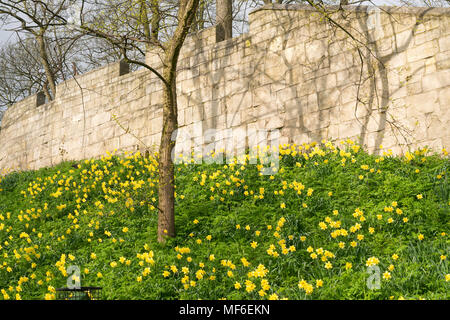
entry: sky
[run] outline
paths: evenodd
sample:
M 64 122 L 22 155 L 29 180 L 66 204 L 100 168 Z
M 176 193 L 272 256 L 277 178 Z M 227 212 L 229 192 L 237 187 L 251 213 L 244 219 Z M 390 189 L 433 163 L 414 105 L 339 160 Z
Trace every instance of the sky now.
M 0 45 L 2 45 L 6 42 L 11 39 L 12 33 L 4 30 L 2 29 L 0 29 Z

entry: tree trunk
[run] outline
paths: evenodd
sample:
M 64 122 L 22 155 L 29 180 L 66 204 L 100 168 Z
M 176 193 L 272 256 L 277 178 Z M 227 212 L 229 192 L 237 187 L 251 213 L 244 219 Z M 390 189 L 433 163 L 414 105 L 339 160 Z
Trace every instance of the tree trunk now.
M 177 65 L 180 51 L 198 8 L 199 0 L 181 0 L 178 14 L 179 22 L 173 36 L 166 47 L 163 74 L 162 76 L 165 80 L 163 94 L 163 125 L 159 153 L 159 188 L 158 192 L 159 202 L 158 229 L 158 242 L 165 242 L 166 237 L 173 237 L 176 235 L 175 228 L 175 215 L 174 194 L 175 190 L 174 167 L 172 156 L 172 152 L 175 146 L 175 135 L 178 124 L 177 119 L 177 104 L 176 81 Z
M 192 24 L 191 31 L 199 31 L 203 29 L 204 29 L 204 22 L 205 4 L 206 6 L 205 0 L 200 0 L 199 3 L 199 7 L 193 22 Z
M 197 20 L 198 30 L 200 30 L 204 29 L 205 21 L 205 14 L 206 4 L 206 0 L 201 0 L 199 3 L 199 7 Z
M 52 99 L 52 97 L 48 89 L 48 81 L 45 81 L 44 85 L 43 85 L 42 89 L 47 100 L 47 101 L 51 101 Z
M 146 39 L 151 39 L 151 31 L 149 22 L 148 18 L 148 14 L 146 4 L 144 0 L 141 0 L 140 5 L 140 16 L 141 14 L 140 20 L 141 24 L 142 22 L 144 34 Z M 146 51 L 148 51 L 150 47 L 149 43 L 146 43 Z
M 232 38 L 232 0 L 217 0 L 216 5 L 216 42 L 219 42 L 228 39 Z
M 157 42 L 159 37 L 160 21 L 161 18 L 159 9 L 159 5 L 158 0 L 153 0 L 151 4 L 151 10 L 152 14 L 151 23 L 151 39 L 156 42 Z
M 174 165 L 172 157 L 172 152 L 175 146 L 175 138 L 174 133 L 178 126 L 176 111 L 176 78 L 174 77 L 169 86 L 164 86 L 163 105 L 163 126 L 159 154 L 159 192 L 158 190 L 159 200 L 158 233 L 158 242 L 164 242 L 166 237 L 173 237 L 176 235 L 175 228 L 175 221 L 174 194 L 175 190 L 174 171 Z M 168 67 L 165 67 L 164 76 L 169 72 Z
M 40 32 L 40 33 L 36 35 L 36 39 L 38 43 L 39 47 L 39 53 L 42 65 L 43 65 L 48 84 L 50 88 L 51 93 L 50 94 L 47 92 L 49 100 L 53 100 L 56 94 L 56 83 L 55 78 L 50 66 L 48 57 L 44 38 L 43 31 Z

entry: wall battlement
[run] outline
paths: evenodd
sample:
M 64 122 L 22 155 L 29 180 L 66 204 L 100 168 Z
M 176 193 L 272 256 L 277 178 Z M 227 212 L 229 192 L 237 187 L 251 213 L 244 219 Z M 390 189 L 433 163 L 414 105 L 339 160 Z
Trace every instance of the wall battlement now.
M 249 33 L 216 44 L 214 27 L 187 38 L 180 56 L 177 81 L 180 130 L 186 130 L 193 141 L 199 142 L 206 129 L 237 129 L 245 131 L 257 129 L 278 129 L 281 133 L 281 143 L 294 143 L 351 138 L 366 146 L 370 152 L 380 152 L 379 145 L 396 153 L 427 145 L 437 150 L 450 144 L 450 9 L 401 8 L 383 7 L 379 10 L 367 7 L 348 7 L 329 16 L 344 28 L 326 22 L 313 8 L 296 5 L 269 5 L 255 10 L 250 15 Z M 97 157 L 113 150 L 142 150 L 158 144 L 162 125 L 162 87 L 158 78 L 145 69 L 129 73 L 124 63 L 116 62 L 59 84 L 54 101 L 45 104 L 39 95 L 31 96 L 9 108 L 5 114 L 0 128 L 0 168 L 32 169 L 53 165 L 63 160 Z M 149 52 L 146 61 L 157 69 L 162 64 L 157 52 Z M 215 136 L 214 148 L 220 149 L 227 145 L 226 136 Z M 353 40 L 345 32 L 350 30 Z

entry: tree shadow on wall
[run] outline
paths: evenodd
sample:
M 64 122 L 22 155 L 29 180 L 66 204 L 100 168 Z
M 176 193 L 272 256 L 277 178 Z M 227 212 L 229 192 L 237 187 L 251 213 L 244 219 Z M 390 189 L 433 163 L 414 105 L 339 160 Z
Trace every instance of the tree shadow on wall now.
M 326 11 L 321 13 L 309 6 L 295 5 L 287 6 L 273 5 L 262 8 L 251 15 L 250 33 L 213 44 L 207 43 L 205 34 L 213 29 L 203 30 L 186 45 L 191 53 L 180 60 L 178 71 L 188 75 L 179 77 L 179 111 L 180 127 L 189 128 L 194 147 L 203 133 L 203 143 L 220 146 L 224 136 L 204 136 L 208 129 L 242 129 L 248 132 L 253 128 L 281 131 L 282 142 L 298 143 L 347 138 L 355 139 L 372 152 L 378 153 L 387 131 L 396 139 L 395 145 L 407 145 L 411 142 L 412 132 L 405 124 L 394 118 L 390 112 L 404 109 L 394 104 L 404 87 L 398 83 L 403 76 L 388 66 L 392 61 L 402 67 L 399 57 L 411 47 L 416 33 L 430 9 L 419 10 L 418 14 L 404 13 L 414 22 L 407 25 L 401 36 L 395 32 L 403 23 L 395 10 L 369 10 L 366 6 L 326 7 Z M 419 77 L 424 66 L 408 71 L 407 78 Z M 202 133 L 192 134 L 194 123 L 202 122 Z
M 412 45 L 414 35 L 429 9 L 422 10 L 418 16 L 414 16 L 415 22 L 400 42 L 395 33 L 390 33 L 388 29 L 395 30 L 395 25 L 403 23 L 389 11 L 381 13 L 383 19 L 389 18 L 390 26 L 386 24 L 377 25 L 377 13 L 373 14 L 365 7 L 347 7 L 345 11 L 338 7 L 328 7 L 325 17 L 320 13 L 304 6 L 290 6 L 288 10 L 273 5 L 262 9 L 264 15 L 254 16 L 250 24 L 250 35 L 244 35 L 237 39 L 228 40 L 230 56 L 235 52 L 232 47 L 238 45 L 244 53 L 247 41 L 250 41 L 251 58 L 249 73 L 241 70 L 246 64 L 245 56 L 235 69 L 223 59 L 218 62 L 224 64 L 223 70 L 212 70 L 211 77 L 213 84 L 212 99 L 216 104 L 216 114 L 226 113 L 226 127 L 248 127 L 254 125 L 262 129 L 280 129 L 285 142 L 305 142 L 339 138 L 356 138 L 361 145 L 369 145 L 370 149 L 377 153 L 388 128 L 399 145 L 408 145 L 411 141 L 411 132 L 404 124 L 388 116 L 392 104 L 392 98 L 403 86 L 393 86 L 390 82 L 391 71 L 386 65 L 404 52 Z M 242 86 L 236 90 L 229 90 L 234 80 L 241 82 Z M 421 68 L 409 72 L 408 78 L 422 73 Z M 378 38 L 376 34 L 380 29 L 389 36 Z M 268 22 L 258 24 L 258 19 L 268 15 Z M 224 89 L 214 84 L 217 74 L 221 75 L 218 82 Z M 213 117 L 210 126 L 215 127 L 217 117 Z M 250 99 L 242 93 L 246 90 L 251 93 Z M 392 41 L 387 48 L 386 41 Z

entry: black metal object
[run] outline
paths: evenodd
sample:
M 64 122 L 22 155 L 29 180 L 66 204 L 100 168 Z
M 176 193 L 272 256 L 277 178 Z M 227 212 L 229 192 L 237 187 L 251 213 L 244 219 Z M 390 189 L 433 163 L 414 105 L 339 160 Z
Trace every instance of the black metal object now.
M 56 289 L 56 299 L 59 300 L 102 300 L 101 287 L 81 287 L 77 289 L 61 288 Z

